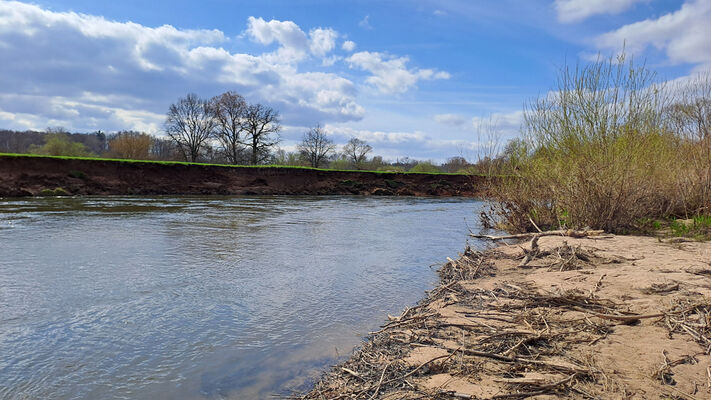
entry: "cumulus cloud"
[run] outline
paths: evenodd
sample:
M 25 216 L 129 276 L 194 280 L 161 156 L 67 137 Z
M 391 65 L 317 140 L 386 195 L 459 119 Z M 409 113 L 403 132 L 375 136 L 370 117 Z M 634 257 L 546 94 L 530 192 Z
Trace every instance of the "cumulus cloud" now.
M 401 93 L 415 86 L 420 80 L 449 78 L 447 72 L 411 67 L 406 57 L 364 52 L 351 54 L 346 64 L 336 63 L 345 58 L 334 52 L 341 34 L 330 28 L 320 26 L 306 32 L 293 21 L 266 20 L 254 17 L 247 19 L 243 37 L 264 48 L 249 53 L 234 51 L 235 42 L 217 29 L 179 29 L 168 25 L 151 27 L 131 22 L 112 21 L 103 17 L 69 12 L 54 12 L 32 4 L 0 0 L 0 127 L 20 129 L 40 129 L 52 125 L 60 125 L 76 131 L 135 129 L 156 133 L 160 131 L 168 105 L 190 92 L 206 97 L 230 90 L 238 91 L 251 102 L 263 102 L 278 108 L 286 123 L 296 126 L 309 126 L 318 121 L 325 123 L 341 123 L 362 120 L 366 111 L 358 102 L 359 86 L 348 78 L 343 68 L 353 67 L 365 71 L 365 85 L 374 86 L 384 93 Z M 421 134 L 363 132 L 371 140 L 393 143 L 421 138 Z M 357 47 L 353 41 L 343 41 L 340 48 L 351 53 Z
M 518 134 L 524 118 L 524 112 L 520 110 L 513 111 L 494 113 L 486 117 L 468 117 L 458 114 L 439 114 L 434 116 L 434 120 L 442 124 L 454 127 L 460 130 L 476 133 L 480 136 L 499 136 L 503 138 L 510 138 Z
M 149 27 L 135 23 L 111 21 L 101 17 L 69 12 L 52 12 L 35 5 L 2 1 L 0 5 L 0 49 L 3 60 L 0 64 L 0 109 L 3 121 L 10 121 L 11 126 L 23 127 L 36 122 L 35 128 L 42 128 L 51 123 L 78 130 L 157 129 L 163 114 L 171 102 L 191 91 L 208 97 L 226 90 L 237 90 L 253 101 L 263 101 L 278 105 L 284 115 L 319 118 L 324 121 L 349 121 L 361 119 L 365 110 L 356 102 L 357 90 L 353 82 L 334 73 L 300 72 L 298 62 L 308 57 L 327 55 L 335 46 L 337 33 L 330 29 L 316 28 L 307 35 L 291 21 L 265 21 L 259 18 L 249 18 L 246 32 L 250 39 L 265 46 L 276 42 L 279 47 L 276 53 L 250 54 L 229 52 L 221 46 L 228 40 L 220 30 L 182 30 L 171 26 Z M 22 110 L 12 104 L 24 104 Z
M 423 143 L 427 140 L 427 136 L 422 132 L 391 132 L 353 129 L 348 127 L 340 127 L 331 125 L 327 125 L 323 128 L 328 134 L 338 138 L 343 139 L 344 142 L 350 138 L 355 137 L 373 144 L 390 144 Z
M 291 21 L 279 21 L 275 20 L 267 21 L 261 18 L 249 17 L 246 33 L 254 41 L 263 45 L 269 45 L 276 42 L 281 46 L 270 60 L 274 61 L 289 62 L 297 62 L 302 60 L 307 56 L 309 48 L 309 42 L 308 38 L 298 25 Z
M 705 0 L 695 0 L 684 3 L 679 10 L 664 15 L 655 19 L 649 19 L 623 26 L 616 30 L 599 36 L 596 40 L 597 48 L 619 50 L 624 45 L 628 51 L 633 53 L 640 52 L 650 46 L 665 52 L 671 62 L 677 64 L 687 63 L 696 64 L 700 70 L 711 68 L 711 23 L 711 1 Z
M 387 94 L 392 94 L 403 93 L 415 86 L 419 80 L 450 79 L 450 74 L 446 72 L 429 69 L 421 69 L 413 68 L 409 69 L 406 64 L 410 61 L 408 57 L 399 57 L 388 55 L 383 53 L 363 51 L 354 54 L 346 59 L 350 66 L 356 68 L 370 72 L 372 74 L 365 81 L 375 87 L 382 93 Z
M 338 33 L 332 29 L 328 28 L 318 28 L 310 31 L 310 36 L 311 40 L 310 47 L 312 55 L 324 56 L 328 53 L 333 50 L 335 46 L 335 42 L 338 37 Z
M 352 41 L 348 40 L 343 42 L 342 46 L 341 46 L 344 51 L 351 52 L 356 49 L 356 43 Z
M 578 22 L 586 19 L 592 16 L 602 14 L 618 14 L 632 7 L 637 3 L 649 1 L 647 0 L 555 0 L 555 7 L 559 22 L 569 23 Z

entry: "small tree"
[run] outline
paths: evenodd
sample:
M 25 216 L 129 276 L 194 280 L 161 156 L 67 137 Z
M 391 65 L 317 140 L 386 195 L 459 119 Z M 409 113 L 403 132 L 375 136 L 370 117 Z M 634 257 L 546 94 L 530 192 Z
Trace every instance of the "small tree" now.
M 357 169 L 360 169 L 361 165 L 367 159 L 367 154 L 372 151 L 372 147 L 364 141 L 354 137 L 350 139 L 348 143 L 343 147 L 343 152 L 347 159 L 353 163 Z
M 414 167 L 409 170 L 409 172 L 416 173 L 438 173 L 442 171 L 435 165 L 430 161 L 421 161 L 423 162 L 418 162 Z
M 452 173 L 467 169 L 470 165 L 464 157 L 460 156 L 455 156 L 448 159 L 446 163 L 442 165 L 442 169 L 446 172 Z
M 131 131 L 122 131 L 124 132 L 119 132 L 111 137 L 108 142 L 109 150 L 109 155 L 113 157 L 129 159 L 149 159 L 152 142 L 152 137 L 149 135 L 144 133 Z
M 241 143 L 247 146 L 251 149 L 251 164 L 256 165 L 269 158 L 269 149 L 279 142 L 278 133 L 281 129 L 280 121 L 278 112 L 272 108 L 261 104 L 253 104 L 246 107 L 244 114 L 243 124 L 244 132 L 244 138 Z
M 38 154 L 56 156 L 87 157 L 94 155 L 89 152 L 84 144 L 70 140 L 69 133 L 56 132 L 54 133 L 50 133 L 45 136 L 45 144 L 41 146 L 31 145 L 28 151 L 33 154 Z
M 336 147 L 332 140 L 328 138 L 325 132 L 321 126 L 317 124 L 317 125 L 304 134 L 302 142 L 297 147 L 303 158 L 307 160 L 313 168 L 318 168 L 329 156 L 329 154 L 334 152 Z
M 211 108 L 212 114 L 216 122 L 215 137 L 221 145 L 223 153 L 230 163 L 237 164 L 241 161 L 241 157 L 243 152 L 243 146 L 241 142 L 242 136 L 245 129 L 244 118 L 248 106 L 244 98 L 236 92 L 226 92 L 221 95 L 215 97 L 211 99 Z
M 174 141 L 158 137 L 154 137 L 150 152 L 151 152 L 152 157 L 158 160 L 178 160 L 179 158 L 177 147 Z
M 170 106 L 165 123 L 165 132 L 176 144 L 185 161 L 198 161 L 201 151 L 207 143 L 209 139 L 213 134 L 216 122 L 208 102 L 191 93 Z

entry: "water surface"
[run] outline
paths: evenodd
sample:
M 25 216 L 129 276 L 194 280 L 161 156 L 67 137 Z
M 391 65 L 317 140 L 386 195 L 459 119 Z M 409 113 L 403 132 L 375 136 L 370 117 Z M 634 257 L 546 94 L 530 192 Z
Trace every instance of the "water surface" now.
M 395 314 L 418 301 L 438 280 L 432 266 L 464 249 L 468 228 L 475 228 L 480 202 L 466 199 L 341 197 L 92 197 L 0 200 L 0 399 L 50 398 L 55 399 L 145 399 L 264 398 L 306 388 L 317 374 L 349 353 L 369 331 L 376 330 L 387 313 Z

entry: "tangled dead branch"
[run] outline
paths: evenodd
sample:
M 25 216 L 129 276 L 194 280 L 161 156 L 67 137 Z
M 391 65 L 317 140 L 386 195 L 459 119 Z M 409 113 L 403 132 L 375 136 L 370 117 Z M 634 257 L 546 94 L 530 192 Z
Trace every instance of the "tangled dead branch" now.
M 337 399 L 522 399 L 542 395 L 550 395 L 565 398 L 603 398 L 628 396 L 614 376 L 600 368 L 588 349 L 615 332 L 619 326 L 639 327 L 642 320 L 658 326 L 666 326 L 670 335 L 682 335 L 702 346 L 707 356 L 711 350 L 711 302 L 680 301 L 658 312 L 635 313 L 622 301 L 601 297 L 598 293 L 605 274 L 595 277 L 588 288 L 544 290 L 525 281 L 508 282 L 494 278 L 503 259 L 514 267 L 516 260 L 497 250 L 477 251 L 468 247 L 457 260 L 449 260 L 439 271 L 442 284 L 417 305 L 390 319 L 379 331 L 373 333 L 351 358 L 335 368 L 308 393 L 296 398 L 332 400 Z M 529 250 L 523 253 L 524 264 L 536 263 L 555 271 L 566 271 L 609 262 L 607 258 L 599 256 L 592 249 L 566 243 L 543 249 L 534 236 Z M 665 356 L 663 365 L 656 367 L 653 378 L 666 385 L 673 384 L 673 369 L 682 364 L 696 362 L 693 354 L 687 357 L 670 359 Z M 476 282 L 488 279 L 490 286 L 481 288 Z

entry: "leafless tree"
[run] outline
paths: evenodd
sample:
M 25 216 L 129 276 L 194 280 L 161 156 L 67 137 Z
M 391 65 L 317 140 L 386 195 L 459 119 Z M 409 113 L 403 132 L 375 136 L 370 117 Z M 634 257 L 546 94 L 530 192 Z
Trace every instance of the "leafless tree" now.
M 329 154 L 335 151 L 336 146 L 330 138 L 326 134 L 322 127 L 317 124 L 317 125 L 304 134 L 302 142 L 297 147 L 303 158 L 307 159 L 312 167 L 317 168 L 328 158 Z
M 164 126 L 166 133 L 176 144 L 180 152 L 186 161 L 196 161 L 199 159 L 201 150 L 205 147 L 213 133 L 216 123 L 211 111 L 209 102 L 199 98 L 196 94 L 191 93 L 170 106 Z
M 269 149 L 279 142 L 278 133 L 281 129 L 279 113 L 272 108 L 258 103 L 254 104 L 248 105 L 244 113 L 243 125 L 244 131 L 244 138 L 241 143 L 251 148 L 251 164 L 255 165 L 269 158 Z
M 241 159 L 243 148 L 241 141 L 244 130 L 244 118 L 245 112 L 248 106 L 245 100 L 242 96 L 235 92 L 228 91 L 211 99 L 210 103 L 212 115 L 216 121 L 216 126 L 214 132 L 216 138 L 220 144 L 225 155 L 229 162 L 233 164 L 238 164 Z
M 343 152 L 347 159 L 353 163 L 358 170 L 362 164 L 366 159 L 368 153 L 372 152 L 372 147 L 364 141 L 354 137 L 349 140 L 349 141 L 343 148 Z
M 711 70 L 703 72 L 682 83 L 673 89 L 676 96 L 673 103 L 666 109 L 667 113 L 667 122 L 671 125 L 671 129 L 677 134 L 687 139 L 702 141 L 707 140 L 711 135 Z

